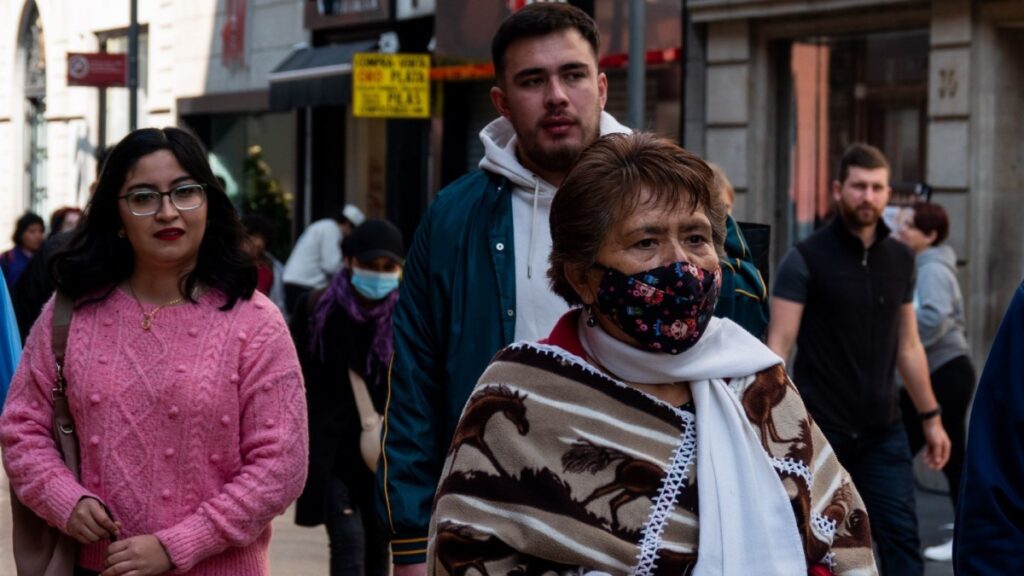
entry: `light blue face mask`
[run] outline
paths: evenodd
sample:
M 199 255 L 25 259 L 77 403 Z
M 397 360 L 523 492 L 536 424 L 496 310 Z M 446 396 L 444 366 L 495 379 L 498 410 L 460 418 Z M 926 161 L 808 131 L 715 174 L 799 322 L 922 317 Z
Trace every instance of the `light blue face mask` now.
M 369 300 L 380 300 L 386 297 L 399 286 L 400 272 L 378 272 L 352 267 L 352 273 L 351 284 L 357 291 L 361 295 Z

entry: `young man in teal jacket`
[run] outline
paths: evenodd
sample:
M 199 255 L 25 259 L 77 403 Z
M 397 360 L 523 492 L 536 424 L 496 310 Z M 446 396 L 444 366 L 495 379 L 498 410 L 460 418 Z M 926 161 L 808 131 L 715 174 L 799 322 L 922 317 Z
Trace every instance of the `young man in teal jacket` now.
M 543 339 L 567 307 L 549 290 L 546 272 L 551 243 L 547 214 L 555 191 L 577 155 L 601 134 L 629 131 L 603 111 L 607 96 L 607 79 L 597 68 L 599 36 L 592 18 L 568 4 L 533 3 L 505 19 L 491 46 L 497 82 L 490 96 L 501 116 L 480 132 L 486 154 L 478 169 L 442 190 L 419 226 L 406 261 L 401 294 L 394 321 L 395 352 L 390 375 L 381 460 L 378 467 L 378 510 L 391 535 L 396 576 L 424 574 L 428 530 L 433 496 L 455 425 L 474 385 L 495 352 L 514 341 Z

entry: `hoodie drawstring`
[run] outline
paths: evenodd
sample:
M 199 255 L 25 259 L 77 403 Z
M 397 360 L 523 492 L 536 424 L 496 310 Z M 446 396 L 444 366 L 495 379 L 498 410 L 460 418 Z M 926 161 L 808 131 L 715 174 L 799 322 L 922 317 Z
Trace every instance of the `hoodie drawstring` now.
M 527 278 L 532 280 L 532 267 L 534 255 L 535 235 L 536 225 L 535 221 L 537 213 L 539 190 L 539 179 L 534 175 L 534 190 L 532 208 L 530 234 L 528 254 L 527 273 Z

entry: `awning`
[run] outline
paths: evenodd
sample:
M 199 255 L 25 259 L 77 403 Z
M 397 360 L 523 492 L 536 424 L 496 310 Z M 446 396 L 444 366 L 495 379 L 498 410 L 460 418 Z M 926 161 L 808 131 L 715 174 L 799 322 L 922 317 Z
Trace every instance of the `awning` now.
M 351 103 L 351 83 L 352 59 L 357 52 L 377 52 L 377 40 L 296 49 L 269 74 L 270 88 L 270 110 L 281 111 L 301 107 L 309 107 L 329 105 L 345 105 Z

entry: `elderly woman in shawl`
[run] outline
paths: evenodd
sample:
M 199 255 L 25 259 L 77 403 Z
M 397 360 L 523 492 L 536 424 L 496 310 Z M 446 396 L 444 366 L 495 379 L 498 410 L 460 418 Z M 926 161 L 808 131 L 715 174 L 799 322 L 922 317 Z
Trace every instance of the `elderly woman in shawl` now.
M 602 137 L 584 152 L 559 189 L 551 209 L 552 248 L 549 273 L 552 289 L 576 308 L 560 319 L 547 341 L 515 344 L 497 354 L 469 400 L 454 435 L 434 505 L 428 563 L 431 575 L 464 574 L 470 567 L 483 574 L 779 575 L 876 574 L 868 522 L 861 499 L 786 375 L 782 360 L 735 323 L 712 316 L 720 288 L 725 212 L 706 162 L 670 142 L 645 133 Z

